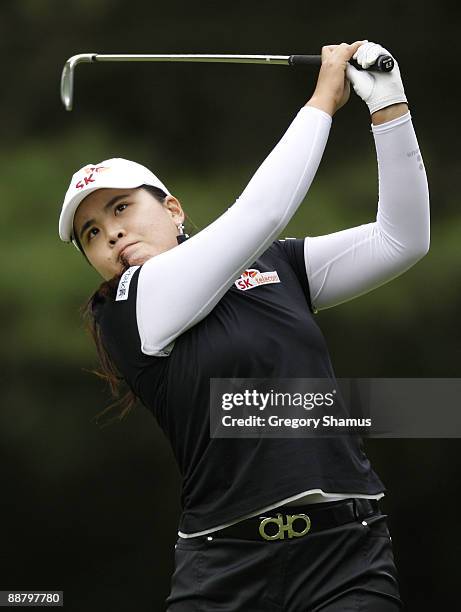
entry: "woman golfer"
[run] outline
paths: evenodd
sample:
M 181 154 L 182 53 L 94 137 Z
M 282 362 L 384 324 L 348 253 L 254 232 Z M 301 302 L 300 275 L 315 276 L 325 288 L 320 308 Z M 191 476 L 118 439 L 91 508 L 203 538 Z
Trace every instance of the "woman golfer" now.
M 353 57 L 365 69 L 387 50 L 366 41 L 322 47 L 322 64 L 314 94 L 300 111 L 235 203 L 213 223 L 189 239 L 182 228 L 185 217 L 181 204 L 155 175 L 141 165 L 120 158 L 81 168 L 73 177 L 63 205 L 59 226 L 61 240 L 73 242 L 105 281 L 87 303 L 104 372 L 115 389 L 122 378 L 128 384 L 132 398 L 138 398 L 154 415 L 170 442 L 183 478 L 182 511 L 175 553 L 175 569 L 167 602 L 169 612 L 200 610 L 247 612 L 280 611 L 288 612 L 366 610 L 372 612 L 397 611 L 401 604 L 389 530 L 378 501 L 386 489 L 371 467 L 359 436 L 267 438 L 219 438 L 210 436 L 210 378 L 315 378 L 335 380 L 325 341 L 312 313 L 358 296 L 398 276 L 426 254 L 429 244 L 429 203 L 427 181 L 397 63 L 390 74 L 357 70 L 347 63 Z M 335 112 L 347 102 L 350 94 L 349 80 L 370 109 L 380 177 L 377 221 L 328 235 L 298 239 L 276 240 L 308 192 L 322 156 Z

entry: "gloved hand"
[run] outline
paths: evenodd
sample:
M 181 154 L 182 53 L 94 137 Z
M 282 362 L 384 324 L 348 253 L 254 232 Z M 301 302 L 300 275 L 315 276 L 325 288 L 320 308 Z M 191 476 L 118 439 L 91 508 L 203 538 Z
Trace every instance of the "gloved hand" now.
M 371 114 L 392 104 L 407 102 L 397 61 L 393 57 L 394 61 L 394 69 L 390 72 L 379 72 L 362 70 L 358 70 L 349 63 L 346 67 L 346 72 L 347 78 L 351 81 L 354 91 L 365 101 L 369 108 Z M 387 50 L 380 45 L 372 42 L 365 41 L 356 52 L 353 57 L 363 68 L 367 68 L 373 64 L 379 55 L 384 54 L 391 55 Z

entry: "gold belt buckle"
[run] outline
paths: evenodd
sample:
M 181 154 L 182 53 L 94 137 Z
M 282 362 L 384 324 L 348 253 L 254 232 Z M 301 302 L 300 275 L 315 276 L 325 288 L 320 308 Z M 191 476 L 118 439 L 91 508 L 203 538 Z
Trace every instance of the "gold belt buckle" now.
M 288 538 L 301 537 L 307 534 L 311 527 L 311 521 L 308 515 L 304 514 L 284 515 L 277 513 L 277 518 L 273 517 L 264 517 L 259 524 L 259 533 L 263 539 L 270 541 L 282 539 L 285 539 L 285 533 L 288 533 Z M 278 527 L 278 532 L 273 535 L 268 535 L 265 531 L 265 526 L 271 523 L 275 523 Z M 293 528 L 293 522 L 297 519 L 301 519 L 305 521 L 305 528 L 301 531 L 295 531 Z M 283 516 L 287 519 L 285 525 L 283 522 Z

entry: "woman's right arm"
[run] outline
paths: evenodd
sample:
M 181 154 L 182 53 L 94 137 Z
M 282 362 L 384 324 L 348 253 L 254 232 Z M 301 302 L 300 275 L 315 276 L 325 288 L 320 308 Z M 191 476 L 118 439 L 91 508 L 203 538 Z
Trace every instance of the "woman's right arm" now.
M 182 244 L 152 258 L 143 265 L 139 273 L 137 297 L 137 320 L 143 354 L 161 355 L 170 352 L 162 350 L 181 334 L 206 316 L 228 290 L 239 275 L 264 252 L 291 219 L 307 192 L 320 162 L 327 141 L 332 117 L 316 107 L 305 107 L 300 110 L 285 134 L 257 171 L 237 201 L 214 222 Z
M 314 95 L 299 112 L 280 141 L 261 165 L 237 201 L 214 222 L 181 245 L 152 258 L 143 265 L 139 274 L 136 307 L 142 352 L 149 355 L 164 356 L 170 353 L 174 339 L 200 321 L 209 313 L 244 269 L 263 253 L 288 223 L 307 193 L 320 162 L 328 137 L 333 114 L 349 97 L 345 72 L 347 62 L 362 42 L 322 48 L 322 66 Z

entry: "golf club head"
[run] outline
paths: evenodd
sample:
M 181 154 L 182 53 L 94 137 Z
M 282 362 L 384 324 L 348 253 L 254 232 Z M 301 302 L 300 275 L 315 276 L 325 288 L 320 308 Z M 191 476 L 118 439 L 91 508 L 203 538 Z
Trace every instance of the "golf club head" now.
M 94 57 L 98 54 L 94 53 L 85 53 L 72 56 L 66 62 L 63 69 L 61 77 L 61 99 L 67 111 L 71 111 L 73 103 L 74 81 L 74 73 L 76 65 L 80 63 L 89 63 L 94 61 Z

